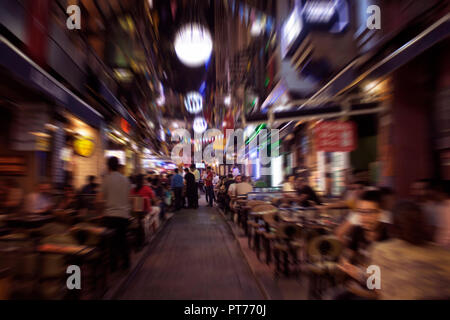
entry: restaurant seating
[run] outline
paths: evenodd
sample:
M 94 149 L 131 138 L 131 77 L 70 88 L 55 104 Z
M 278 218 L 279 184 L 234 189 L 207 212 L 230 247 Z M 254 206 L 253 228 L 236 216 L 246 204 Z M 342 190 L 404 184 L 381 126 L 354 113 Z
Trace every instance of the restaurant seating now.
M 251 208 L 249 214 L 254 218 L 248 222 L 249 230 L 248 238 L 249 240 L 249 246 L 251 246 L 252 242 L 258 259 L 260 258 L 261 246 L 261 239 L 264 232 L 266 232 L 266 228 L 265 223 L 263 218 L 265 215 L 277 213 L 278 209 L 272 205 L 268 204 L 260 204 Z
M 285 224 L 280 225 L 277 229 L 275 242 L 273 246 L 273 249 L 275 261 L 275 275 L 282 273 L 286 276 L 290 276 L 291 266 L 295 269 L 297 275 L 300 271 L 299 250 L 303 249 L 303 240 L 302 242 L 303 229 L 301 226 L 293 224 Z M 281 269 L 281 263 L 283 263 L 283 269 Z M 280 259 L 282 255 L 283 259 Z
M 342 251 L 342 243 L 332 235 L 335 227 L 339 224 L 348 212 L 348 208 L 328 208 L 324 206 L 316 206 L 312 204 L 308 207 L 301 207 L 292 198 L 287 196 L 282 192 L 257 192 L 249 193 L 246 198 L 236 199 L 233 208 L 237 219 L 235 223 L 242 228 L 247 239 L 248 245 L 255 253 L 256 257 L 268 265 L 274 264 L 274 273 L 276 277 L 283 275 L 287 277 L 294 275 L 306 274 L 309 284 L 309 295 L 313 298 L 321 298 L 326 288 L 340 279 L 335 277 L 336 263 Z
M 326 290 L 327 286 L 335 286 L 335 276 L 337 268 L 337 262 L 344 248 L 343 244 L 338 238 L 328 235 L 315 237 L 308 243 L 307 254 L 308 264 L 305 269 L 306 272 L 309 276 L 309 297 L 314 299 L 321 298 L 324 291 Z

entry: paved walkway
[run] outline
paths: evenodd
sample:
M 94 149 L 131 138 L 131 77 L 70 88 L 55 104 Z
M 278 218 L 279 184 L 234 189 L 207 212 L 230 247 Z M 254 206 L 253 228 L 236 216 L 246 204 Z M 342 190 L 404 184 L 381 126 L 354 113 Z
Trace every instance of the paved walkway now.
M 194 299 L 198 300 L 217 299 L 240 300 L 265 299 L 228 226 L 216 209 L 203 206 L 196 210 L 184 210 L 177 212 L 150 248 L 148 254 L 140 268 L 125 286 L 123 292 L 118 298 L 123 299 Z

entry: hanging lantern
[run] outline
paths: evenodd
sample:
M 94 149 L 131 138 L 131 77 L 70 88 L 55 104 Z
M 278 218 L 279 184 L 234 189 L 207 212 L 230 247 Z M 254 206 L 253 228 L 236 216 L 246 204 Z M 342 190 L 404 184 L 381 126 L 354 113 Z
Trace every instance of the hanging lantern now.
M 186 95 L 184 102 L 187 111 L 192 114 L 196 114 L 203 110 L 203 99 L 202 95 L 197 92 L 191 92 Z
M 182 27 L 177 33 L 174 44 L 176 53 L 181 62 L 190 67 L 198 67 L 205 64 L 210 57 L 212 52 L 213 44 L 211 34 L 206 28 L 199 24 L 195 23 L 191 24 L 188 24 Z
M 207 125 L 206 120 L 202 117 L 197 117 L 194 119 L 193 128 L 196 133 L 202 133 L 207 130 Z

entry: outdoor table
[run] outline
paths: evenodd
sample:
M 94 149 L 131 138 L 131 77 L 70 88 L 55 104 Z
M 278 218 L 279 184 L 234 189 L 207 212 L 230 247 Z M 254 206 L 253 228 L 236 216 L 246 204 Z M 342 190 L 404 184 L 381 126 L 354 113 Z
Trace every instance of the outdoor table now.
M 54 217 L 50 215 L 28 215 L 24 216 L 11 216 L 6 219 L 6 223 L 8 227 L 13 228 L 35 229 L 40 227 L 50 222 L 54 221 Z
M 45 243 L 37 246 L 37 252 L 41 253 L 50 254 L 60 254 L 72 256 L 84 257 L 92 253 L 96 248 L 92 247 L 81 245 L 61 244 L 51 243 Z

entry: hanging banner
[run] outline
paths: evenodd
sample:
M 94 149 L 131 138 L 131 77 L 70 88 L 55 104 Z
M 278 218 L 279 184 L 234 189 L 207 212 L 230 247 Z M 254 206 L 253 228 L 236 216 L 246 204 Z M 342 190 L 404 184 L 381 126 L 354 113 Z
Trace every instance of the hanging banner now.
M 315 140 L 317 151 L 334 152 L 349 152 L 355 150 L 357 145 L 356 130 L 356 126 L 353 122 L 325 121 L 317 125 L 314 130 Z

